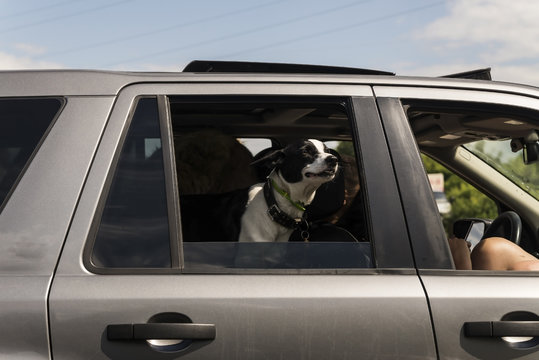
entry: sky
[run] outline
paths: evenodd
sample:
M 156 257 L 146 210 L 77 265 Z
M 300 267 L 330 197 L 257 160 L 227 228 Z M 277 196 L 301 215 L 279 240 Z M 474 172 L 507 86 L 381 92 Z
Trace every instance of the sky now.
M 390 71 L 402 75 L 438 76 L 491 66 L 493 79 L 539 86 L 539 0 L 236 0 L 16 0 L 0 0 L 0 70 L 53 68 L 140 71 L 179 71 L 192 60 L 235 60 L 347 66 Z

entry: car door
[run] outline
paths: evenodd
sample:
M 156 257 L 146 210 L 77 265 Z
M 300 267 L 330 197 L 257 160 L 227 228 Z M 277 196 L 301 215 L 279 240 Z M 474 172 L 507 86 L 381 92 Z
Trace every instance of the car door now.
M 432 100 L 429 112 L 436 113 L 435 107 L 448 106 L 462 109 L 472 105 L 475 116 L 482 113 L 501 113 L 506 107 L 510 110 L 505 121 L 519 125 L 524 123 L 510 121 L 511 114 L 534 114 L 539 108 L 539 102 L 534 98 L 499 92 L 489 92 L 446 89 L 383 87 L 374 88 L 392 152 L 399 185 L 402 190 L 413 186 L 417 190 L 412 194 L 402 191 L 405 214 L 413 230 L 410 234 L 419 273 L 426 290 L 431 310 L 439 355 L 443 359 L 494 359 L 518 358 L 523 359 L 537 359 L 538 347 L 539 281 L 539 274 L 535 272 L 472 270 L 456 270 L 447 264 L 447 259 L 450 255 L 443 229 L 433 201 L 429 199 L 429 189 L 417 148 L 403 105 L 419 100 Z M 496 190 L 513 189 L 502 193 L 515 193 L 499 203 L 504 208 L 510 206 L 521 213 L 524 223 L 529 225 L 530 245 L 536 242 L 539 203 L 511 182 L 498 175 L 493 168 L 483 164 L 464 149 L 458 149 L 456 153 L 445 156 L 441 151 L 436 152 L 443 159 L 457 158 L 463 166 L 460 170 L 481 168 L 481 180 L 475 179 L 477 185 L 494 196 Z
M 94 161 L 71 226 L 51 288 L 49 305 L 52 351 L 55 359 L 95 358 L 142 359 L 198 358 L 210 359 L 337 358 L 436 358 L 434 339 L 426 297 L 414 267 L 400 202 L 387 146 L 370 88 L 365 86 L 321 84 L 207 84 L 164 84 L 127 86 L 119 95 Z M 184 154 L 197 155 L 218 147 L 216 135 L 193 152 L 193 144 L 181 153 L 178 141 L 189 129 L 211 125 L 234 135 L 286 139 L 316 134 L 328 140 L 344 139 L 357 154 L 346 163 L 355 170 L 360 181 L 361 207 L 365 237 L 353 242 L 241 243 L 214 238 L 203 242 L 201 235 L 193 241 L 188 239 L 190 222 L 184 220 L 195 211 L 185 205 L 195 194 L 185 194 L 186 163 L 179 162 Z M 247 265 L 233 259 L 239 252 L 255 259 Z M 196 231 L 213 230 L 217 223 L 209 222 Z M 197 175 L 192 186 L 201 187 L 204 179 Z M 211 156 L 196 161 L 205 165 L 213 160 Z M 265 130 L 261 112 L 272 125 Z M 195 197 L 194 204 L 202 204 L 202 197 Z M 352 226 L 361 220 L 352 216 Z M 233 157 L 231 167 L 241 160 Z M 191 221 L 206 220 L 202 215 Z M 212 112 L 220 121 L 211 120 Z M 211 209 L 203 206 L 208 217 Z

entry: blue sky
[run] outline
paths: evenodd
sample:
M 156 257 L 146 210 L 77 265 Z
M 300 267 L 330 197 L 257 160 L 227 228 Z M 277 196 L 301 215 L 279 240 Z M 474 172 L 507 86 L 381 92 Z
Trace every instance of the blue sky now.
M 290 0 L 154 0 L 150 2 L 142 0 L 0 0 L 0 69 L 47 68 L 177 71 L 194 59 L 266 61 L 334 65 L 370 68 L 391 71 L 404 75 L 440 75 L 491 66 L 495 80 L 519 82 L 539 86 L 539 1 L 533 0 Z

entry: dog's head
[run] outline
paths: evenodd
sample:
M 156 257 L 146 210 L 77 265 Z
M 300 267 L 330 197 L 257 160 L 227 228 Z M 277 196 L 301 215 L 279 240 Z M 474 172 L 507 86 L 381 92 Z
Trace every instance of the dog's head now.
M 334 152 L 326 147 L 321 141 L 313 139 L 303 140 L 290 144 L 283 149 L 276 150 L 256 161 L 252 164 L 258 164 L 262 163 L 271 168 L 279 171 L 286 182 L 293 183 L 297 183 L 303 181 L 310 183 L 321 184 L 331 180 L 334 178 L 338 168 L 338 159 Z

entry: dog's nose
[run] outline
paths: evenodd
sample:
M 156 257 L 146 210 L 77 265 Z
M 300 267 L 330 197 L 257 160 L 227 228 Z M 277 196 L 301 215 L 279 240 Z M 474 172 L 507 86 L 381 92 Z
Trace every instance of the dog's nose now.
M 326 157 L 325 162 L 327 165 L 332 167 L 336 166 L 338 162 L 338 158 L 337 157 L 333 155 L 330 155 Z

